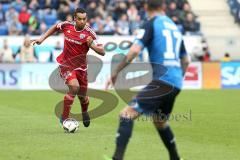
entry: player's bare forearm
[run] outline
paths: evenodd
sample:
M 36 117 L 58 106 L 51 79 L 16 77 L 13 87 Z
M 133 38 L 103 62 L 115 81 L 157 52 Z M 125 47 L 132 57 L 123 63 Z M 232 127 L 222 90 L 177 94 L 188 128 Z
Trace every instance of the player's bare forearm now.
M 133 59 L 137 57 L 141 50 L 141 46 L 134 44 L 133 44 L 130 49 L 128 53 L 120 63 L 117 67 L 115 71 L 116 75 L 117 74 L 129 64 L 131 63 Z
M 36 45 L 40 45 L 44 40 L 57 31 L 57 27 L 58 26 L 54 25 L 49 29 L 46 31 L 48 32 L 46 32 L 38 39 L 29 40 L 31 41 L 29 42 L 33 45 L 38 44 Z
M 91 49 L 92 49 L 98 54 L 102 56 L 106 55 L 105 54 L 105 51 L 103 45 L 91 45 Z
M 183 56 L 185 57 L 181 58 L 181 65 L 183 73 L 183 77 L 184 76 L 188 67 L 190 63 L 189 57 L 187 56 Z
M 40 38 L 40 39 L 42 42 L 47 38 L 53 34 L 57 31 L 57 27 L 58 26 L 54 25 L 52 27 L 47 30 L 48 31 L 44 33 Z

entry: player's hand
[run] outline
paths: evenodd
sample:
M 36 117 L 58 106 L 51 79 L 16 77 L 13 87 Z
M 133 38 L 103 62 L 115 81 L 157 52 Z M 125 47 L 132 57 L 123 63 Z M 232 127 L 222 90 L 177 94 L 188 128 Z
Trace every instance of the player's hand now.
M 92 45 L 93 40 L 94 39 L 90 36 L 88 36 L 86 41 L 88 46 L 90 47 L 91 43 Z
M 41 39 L 32 39 L 34 40 L 30 40 L 30 44 L 35 45 L 35 44 L 39 45 L 43 42 L 42 41 Z
M 117 73 L 113 73 L 110 78 L 106 81 L 105 90 L 107 90 L 110 86 L 114 86 L 116 82 L 118 74 Z

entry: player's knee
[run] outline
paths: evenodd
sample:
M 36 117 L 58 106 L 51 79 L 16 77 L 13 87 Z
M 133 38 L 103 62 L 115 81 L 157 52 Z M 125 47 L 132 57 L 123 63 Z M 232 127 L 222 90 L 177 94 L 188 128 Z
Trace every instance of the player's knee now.
M 69 90 L 71 94 L 76 95 L 78 94 L 79 90 L 79 86 L 73 86 L 69 87 Z
M 168 126 L 168 122 L 166 121 L 156 121 L 155 119 L 154 124 L 156 127 L 161 129 L 162 128 L 166 128 L 164 127 Z
M 83 103 L 87 103 L 89 100 L 90 99 L 86 96 L 84 96 L 78 95 L 78 97 L 82 104 Z
M 121 112 L 119 116 L 123 118 L 134 120 L 138 115 L 138 114 L 135 110 L 130 107 L 125 107 L 127 108 L 124 108 Z

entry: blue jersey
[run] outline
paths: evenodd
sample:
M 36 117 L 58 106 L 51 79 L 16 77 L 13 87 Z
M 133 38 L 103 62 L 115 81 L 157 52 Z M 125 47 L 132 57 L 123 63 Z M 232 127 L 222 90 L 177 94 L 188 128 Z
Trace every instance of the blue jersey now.
M 146 22 L 144 35 L 136 41 L 137 44 L 142 46 L 142 48 L 147 47 L 149 54 L 149 59 L 152 65 L 153 69 L 153 80 L 162 80 L 172 85 L 177 88 L 182 89 L 182 79 L 183 79 L 181 66 L 180 59 L 186 55 L 185 46 L 184 48 L 183 38 L 181 33 L 175 24 L 171 19 L 164 15 L 159 15 Z M 168 70 L 162 74 L 162 69 L 158 69 L 160 65 Z

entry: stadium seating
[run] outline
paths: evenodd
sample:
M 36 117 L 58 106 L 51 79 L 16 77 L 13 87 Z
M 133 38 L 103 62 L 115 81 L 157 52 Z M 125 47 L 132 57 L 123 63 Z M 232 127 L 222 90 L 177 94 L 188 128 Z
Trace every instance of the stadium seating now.
M 5 14 L 7 10 L 8 10 L 10 6 L 10 4 L 6 3 L 7 4 L 2 4 L 2 9 Z
M 96 17 L 100 15 L 101 19 L 101 23 L 102 22 L 106 23 L 103 25 L 110 25 L 105 22 L 106 18 L 107 15 L 111 16 L 114 20 L 112 23 L 117 24 L 119 19 L 120 18 L 122 14 L 127 14 L 131 5 L 135 5 L 137 14 L 142 17 L 141 18 L 141 22 L 138 23 L 142 25 L 143 20 L 146 19 L 146 14 L 143 8 L 144 8 L 144 0 L 134 1 L 123 1 L 125 2 L 118 1 L 114 3 L 114 1 L 111 0 L 107 1 L 104 4 L 107 9 L 101 12 L 98 8 L 99 4 L 95 5 L 95 8 L 91 9 L 89 9 L 92 3 L 100 3 L 97 1 L 80 1 L 79 7 L 80 6 L 85 6 L 86 10 L 90 12 L 93 17 L 88 20 L 92 22 L 96 21 L 96 18 Z M 59 20 L 58 17 L 62 17 L 60 16 L 61 12 L 60 6 L 64 4 L 66 8 L 65 2 L 63 1 L 60 2 L 59 5 L 56 5 L 57 0 L 51 0 L 51 3 L 47 4 L 46 5 L 46 1 L 38 1 L 37 8 L 39 8 L 36 12 L 36 9 L 30 8 L 30 1 L 21 2 L 27 5 L 28 9 L 28 10 L 31 14 L 36 16 L 39 24 L 43 21 L 45 22 L 48 28 Z M 18 5 L 18 2 L 14 1 L 5 1 L 2 5 L 2 9 L 5 14 L 7 10 L 8 10 L 10 6 L 13 6 L 17 12 L 20 12 L 21 8 L 24 5 Z M 188 1 L 189 0 L 168 0 L 167 2 L 169 6 L 169 4 L 174 1 L 177 5 L 177 9 L 173 10 L 178 12 L 181 10 L 185 12 L 185 10 L 183 10 L 183 6 L 179 5 L 184 3 Z M 184 32 L 184 30 L 183 19 L 182 18 L 180 24 L 178 24 L 179 28 Z M 71 15 L 73 10 L 69 7 L 69 12 L 63 14 L 66 16 L 70 14 Z M 129 24 L 132 24 L 135 20 L 138 24 L 137 20 L 131 19 L 133 18 L 128 17 L 130 22 Z M 7 35 L 6 30 L 2 29 L 0 33 L 2 34 L 0 35 Z M 122 5 L 119 3 L 125 3 L 125 8 L 120 8 L 118 7 Z M 130 32 L 128 33 L 133 34 L 132 30 L 131 25 L 128 26 Z M 28 32 L 31 34 L 43 34 L 40 32 Z M 106 31 L 102 33 L 103 35 L 107 33 L 109 33 L 110 32 L 106 30 Z M 27 28 L 26 28 L 22 34 L 26 34 L 24 33 L 29 29 Z M 90 23 L 90 25 L 96 25 L 96 22 L 94 23 Z M 94 31 L 98 32 L 98 28 L 94 28 L 97 29 Z M 115 30 L 115 34 L 117 34 L 117 32 Z M 128 14 L 129 17 L 131 14 Z M 112 31 L 111 34 L 114 34 Z M 30 27 L 28 26 L 24 25 L 27 27 Z
M 57 19 L 58 18 L 54 15 L 50 15 L 45 17 L 44 16 L 44 20 L 46 24 L 48 27 L 56 23 Z
M 94 12 L 92 19 L 88 22 L 95 22 L 89 25 L 95 25 L 100 22 L 100 23 L 106 25 L 102 28 L 110 28 L 112 29 L 111 35 L 118 35 L 117 30 L 115 26 L 118 24 L 119 18 L 123 14 L 127 14 L 128 20 L 127 18 L 128 23 L 127 24 L 130 31 L 129 34 L 136 34 L 136 32 L 132 31 L 131 25 L 136 21 L 136 26 L 139 26 L 136 30 L 140 28 L 146 18 L 146 13 L 144 9 L 144 5 L 145 1 L 144 0 L 134 1 L 119 1 L 109 0 L 104 3 L 106 10 L 102 11 L 102 13 L 99 9 L 99 4 L 96 5 L 94 9 L 89 9 L 92 3 L 99 3 L 96 1 L 80 1 L 79 6 L 84 6 L 88 12 L 90 10 Z M 59 6 L 55 4 L 56 0 L 51 0 L 51 2 L 47 5 L 45 0 L 39 0 L 37 5 L 38 5 L 37 10 L 32 9 L 29 1 L 25 1 L 28 8 L 28 10 L 31 14 L 36 16 L 38 25 L 39 27 L 41 22 L 45 22 L 47 29 L 54 24 L 59 20 L 60 15 L 61 5 L 64 5 L 64 2 L 60 1 Z M 54 61 L 59 53 L 57 52 L 53 52 L 55 46 L 48 46 L 42 45 L 40 46 L 35 46 L 35 55 L 39 62 L 45 62 Z M 178 5 L 182 3 L 186 3 L 191 0 L 167 0 L 168 6 L 172 1 L 176 2 L 177 6 L 176 11 L 186 14 L 183 9 L 183 5 Z M 35 29 L 35 31 L 31 31 L 29 25 L 24 25 L 24 29 L 21 35 L 25 35 L 27 31 L 31 35 L 42 34 L 42 31 L 38 28 Z M 5 1 L 2 4 L 2 10 L 5 14 L 8 10 L 11 7 L 15 1 Z M 139 18 L 140 16 L 140 21 L 134 20 L 134 15 L 132 18 L 130 13 L 133 13 L 129 9 L 131 5 L 135 5 L 135 10 Z M 11 45 L 14 55 L 17 59 L 20 45 L 12 44 Z M 8 35 L 8 29 L 4 25 L 0 25 L 0 35 Z M 184 20 L 182 18 L 178 26 L 182 32 L 186 32 L 183 24 Z M 20 11 L 22 6 L 21 5 L 15 6 L 14 7 L 18 13 Z M 200 33 L 198 28 L 198 32 L 187 32 L 191 35 L 195 35 Z M 125 3 L 125 8 L 119 8 L 120 3 Z M 98 32 L 98 27 L 95 27 L 95 32 L 101 36 L 101 32 Z M 71 9 L 68 14 L 67 12 L 65 15 L 72 15 Z M 111 20 L 108 21 L 106 16 L 109 16 Z M 97 17 L 101 17 L 98 23 Z M 192 10 L 188 12 L 195 14 Z M 110 31 L 106 29 L 106 33 Z M 102 33 L 106 36 L 107 34 Z M 169 6 L 166 7 L 169 9 Z
M 3 25 L 0 25 L 0 35 L 8 35 L 8 31 L 7 26 Z

